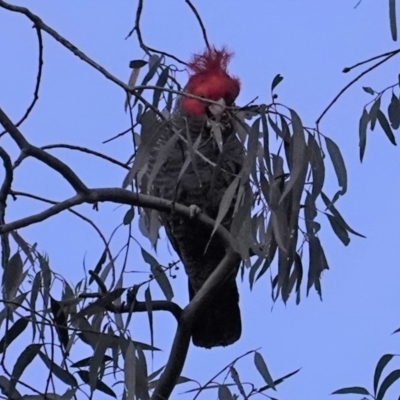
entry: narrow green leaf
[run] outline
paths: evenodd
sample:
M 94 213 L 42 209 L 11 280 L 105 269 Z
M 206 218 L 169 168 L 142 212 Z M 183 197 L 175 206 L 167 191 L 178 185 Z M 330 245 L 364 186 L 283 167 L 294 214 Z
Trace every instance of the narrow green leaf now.
M 168 80 L 169 74 L 169 67 L 165 67 L 162 71 L 156 83 L 156 86 L 160 88 L 164 88 Z M 155 91 L 154 89 L 153 100 L 153 105 L 156 109 L 158 106 L 162 92 L 162 89 L 156 89 Z
M 133 343 L 129 341 L 124 357 L 125 361 L 124 368 L 124 374 L 125 386 L 128 394 L 127 397 L 129 399 L 134 399 L 134 395 L 136 394 L 136 361 L 137 359 L 135 355 L 135 349 Z
M 355 386 L 353 387 L 349 387 L 340 389 L 332 393 L 333 394 L 353 394 L 370 395 L 370 394 L 366 388 Z
M 135 213 L 134 211 L 134 207 L 130 207 L 125 214 L 123 220 L 123 225 L 129 225 L 132 221 L 134 217 Z
M 140 68 L 141 68 L 147 64 L 147 61 L 141 60 L 131 60 L 129 64 L 129 68 L 133 69 Z
M 258 371 L 265 381 L 272 389 L 276 390 L 274 382 L 269 372 L 266 364 L 261 354 L 257 352 L 255 352 L 254 359 L 254 363 Z
M 389 0 L 389 11 L 390 27 L 392 39 L 393 41 L 397 41 L 397 30 L 396 11 L 396 0 Z
M 359 123 L 359 138 L 360 156 L 360 160 L 362 163 L 366 147 L 367 133 L 367 129 L 368 123 L 370 119 L 369 114 L 365 108 L 364 107 Z
M 370 126 L 372 131 L 374 130 L 377 119 L 377 115 L 379 110 L 380 110 L 381 100 L 381 96 L 379 96 L 372 106 L 369 113 L 370 119 Z
M 393 371 L 383 380 L 382 384 L 379 389 L 378 393 L 376 397 L 376 400 L 383 400 L 387 390 L 391 387 L 393 383 L 400 379 L 400 369 L 398 369 Z
M 284 78 L 283 77 L 281 74 L 277 74 L 274 78 L 271 85 L 271 92 L 273 92 L 273 91 Z
M 385 367 L 392 359 L 395 355 L 393 354 L 384 354 L 380 359 L 377 364 L 374 374 L 374 379 L 373 383 L 374 389 L 374 394 L 376 397 L 377 391 L 377 390 L 380 378 Z
M 367 93 L 373 95 L 375 95 L 375 91 L 370 87 L 363 87 L 363 90 Z
M 105 262 L 107 258 L 107 249 L 104 249 L 104 250 L 99 260 L 94 269 L 95 274 L 98 275 L 99 275 L 100 271 L 101 271 L 102 267 Z M 90 277 L 89 280 L 89 285 L 94 281 L 93 277 Z
M 321 192 L 321 196 L 324 203 L 327 208 L 334 216 L 338 223 L 342 225 L 347 231 L 354 234 L 355 235 L 360 237 L 365 238 L 365 236 L 355 231 L 349 226 L 336 208 L 333 204 L 333 201 L 331 202 L 324 192 Z
M 153 372 L 149 375 L 148 376 L 148 380 L 149 382 L 156 378 L 163 370 L 165 366 L 162 366 L 162 367 Z
M 147 186 L 145 192 L 149 193 L 154 180 L 161 168 L 167 160 L 169 156 L 171 151 L 174 147 L 176 143 L 179 138 L 178 132 L 175 132 L 165 143 L 161 148 L 160 146 L 157 156 L 156 160 L 149 175 L 147 179 Z
M 347 172 L 343 157 L 339 148 L 336 143 L 332 140 L 327 137 L 325 139 L 328 152 L 332 162 L 338 181 L 338 183 L 341 188 L 341 194 L 344 195 L 347 190 Z
M 152 273 L 156 281 L 160 287 L 168 301 L 171 301 L 173 297 L 173 290 L 171 285 L 168 279 L 160 265 L 156 259 L 148 253 L 145 249 L 141 248 L 142 256 L 145 262 L 149 264 Z
M 194 143 L 192 143 L 191 133 L 187 124 L 186 126 L 186 138 L 188 142 L 187 151 L 188 149 L 188 154 L 184 162 L 177 178 L 177 182 L 180 182 L 183 175 L 186 171 L 190 164 L 196 176 L 200 182 L 199 174 L 196 159 L 195 152 L 197 151 L 202 139 L 203 135 L 204 134 L 200 133 Z
M 8 346 L 25 330 L 29 322 L 28 318 L 23 317 L 19 319 L 18 319 L 8 330 L 0 341 L 0 354 L 3 353 Z
M 38 296 L 41 284 L 41 271 L 38 271 L 35 275 L 31 288 L 30 306 L 31 308 L 31 317 L 32 325 L 31 323 L 32 331 L 32 342 L 36 341 L 35 340 L 36 334 L 36 323 L 37 319 L 36 312 L 36 303 Z
M 350 239 L 348 233 L 344 227 L 337 220 L 334 216 L 327 213 L 323 213 L 327 216 L 333 230 L 336 235 L 342 242 L 346 247 L 350 242 Z
M 282 377 L 277 379 L 274 381 L 274 385 L 277 386 L 283 382 L 290 377 L 296 374 L 301 370 L 299 369 L 296 370 Z M 265 386 L 259 389 L 259 392 L 262 392 L 269 389 L 271 387 L 268 385 Z
M 114 393 L 112 389 L 101 381 L 97 379 L 96 389 L 111 396 L 115 398 L 117 398 L 116 394 Z M 84 383 L 89 384 L 89 372 L 85 370 L 76 371 Z
M 11 393 L 10 389 L 10 385 L 11 383 L 9 378 L 3 375 L 0 375 L 0 388 L 3 395 L 6 395 L 8 400 L 19 400 L 23 399 L 22 395 L 15 388 Z M 26 395 L 23 397 L 26 398 Z
M 156 351 L 160 351 L 160 349 L 156 347 L 150 345 L 142 342 L 132 340 L 133 344 L 137 347 L 139 347 L 143 350 Z
M 218 400 L 234 400 L 234 398 L 229 389 L 226 385 L 219 385 L 218 390 Z
M 85 358 L 80 360 L 72 364 L 71 367 L 76 368 L 88 367 L 92 358 L 93 357 L 87 357 Z M 105 364 L 107 362 L 113 361 L 113 360 L 110 356 L 106 355 L 103 358 L 103 364 Z
M 94 391 L 97 386 L 97 382 L 100 381 L 100 372 L 104 357 L 106 351 L 109 346 L 109 340 L 110 336 L 106 334 L 102 334 L 98 336 L 98 338 L 94 351 L 93 355 L 91 358 L 89 368 L 89 384 L 92 391 Z
M 153 318 L 152 301 L 151 292 L 149 287 L 147 287 L 145 291 L 145 303 L 148 316 L 150 331 L 151 346 L 153 346 L 154 342 L 154 337 L 153 322 Z
M 309 246 L 308 244 L 309 252 L 309 266 L 308 270 L 307 291 L 307 296 L 309 293 L 309 291 L 313 285 L 322 300 L 322 294 L 320 284 L 320 279 L 322 271 L 326 269 L 329 269 L 325 255 L 319 239 L 319 238 L 315 236 L 311 236 L 309 239 Z
M 293 134 L 290 146 L 292 147 L 292 168 L 290 172 L 290 176 L 288 181 L 285 186 L 284 190 L 280 199 L 281 203 L 290 191 L 301 176 L 304 169 L 305 164 L 307 163 L 306 150 L 306 145 L 304 133 L 303 125 L 300 118 L 294 110 L 290 109 L 291 117 L 293 128 Z
M 282 139 L 284 139 L 284 135 L 282 131 L 276 123 L 269 117 L 268 116 L 268 121 L 271 126 L 276 134 L 277 138 L 280 137 Z
M 146 86 L 151 79 L 153 78 L 157 71 L 160 66 L 162 59 L 163 58 L 159 56 L 154 54 L 150 56 L 149 63 L 149 69 L 143 80 L 141 84 L 141 86 Z M 143 91 L 143 89 L 137 90 L 137 94 L 141 95 Z M 133 107 L 135 106 L 138 100 L 137 96 L 134 102 Z
M 217 218 L 216 217 L 214 228 L 212 232 L 213 236 L 215 232 L 220 225 L 229 210 L 230 209 L 240 181 L 240 177 L 241 176 L 237 175 L 225 191 L 220 203 Z
M 400 127 L 400 101 L 398 97 L 393 93 L 392 94 L 391 101 L 388 107 L 388 115 L 391 125 L 392 128 L 396 130 Z
M 378 113 L 378 120 L 383 130 L 390 141 L 393 145 L 397 145 L 395 138 L 395 137 L 387 120 L 385 115 L 384 115 L 382 111 L 379 110 Z
M 236 369 L 232 366 L 230 368 L 230 373 L 233 380 L 238 388 L 239 391 L 243 398 L 246 398 L 246 394 L 243 387 L 242 383 L 241 383 L 239 375 Z
M 271 174 L 271 163 L 269 147 L 269 133 L 268 124 L 265 112 L 265 111 L 264 107 L 261 111 L 261 117 L 263 136 L 263 142 L 264 158 L 269 174 Z
M 193 380 L 184 376 L 179 376 L 177 380 L 177 384 L 180 384 L 189 382 L 193 382 Z
M 296 304 L 298 305 L 300 302 L 300 290 L 303 277 L 303 267 L 301 257 L 296 251 L 294 259 L 294 263 L 296 274 L 297 279 L 295 291 L 296 291 Z
M 257 280 L 262 276 L 263 276 L 270 266 L 275 256 L 278 246 L 274 236 L 273 235 L 273 230 L 272 223 L 269 223 L 268 227 L 268 231 L 271 230 L 271 239 L 268 243 L 268 251 L 263 266 L 258 274 L 257 278 L 255 279 Z
M 48 307 L 49 298 L 50 294 L 50 290 L 52 274 L 51 271 L 49 264 L 49 260 L 47 256 L 43 256 L 40 254 L 38 254 L 39 262 L 42 274 L 41 273 L 42 279 L 43 303 L 43 307 L 46 308 Z
M 63 382 L 68 385 L 73 387 L 77 387 L 79 385 L 78 384 L 74 376 L 65 369 L 61 367 L 56 363 L 49 359 L 47 355 L 41 351 L 38 354 L 39 356 L 50 371 L 56 376 Z
M 5 266 L 2 279 L 3 291 L 3 296 L 5 300 L 12 300 L 15 296 L 20 284 L 23 271 L 23 263 L 19 251 L 17 251 L 8 261 Z
M 39 352 L 43 344 L 31 344 L 26 347 L 22 352 L 14 365 L 12 373 L 12 379 L 10 383 L 10 392 L 14 392 L 13 391 L 17 382 L 20 378 L 27 366 L 29 366 L 35 357 Z
M 143 400 L 150 400 L 148 389 L 148 381 L 147 376 L 148 376 L 146 359 L 142 349 L 137 347 L 136 351 L 138 356 L 136 362 L 136 398 Z
M 313 174 L 312 191 L 311 191 L 314 201 L 319 195 L 323 187 L 325 178 L 325 166 L 323 161 L 321 149 L 320 149 L 314 136 L 310 134 L 309 136 L 307 150 L 311 166 L 312 176 Z
M 14 299 L 12 303 L 8 304 L 0 313 L 0 327 L 6 318 L 11 318 L 12 313 L 24 302 L 28 294 L 28 292 L 26 292 L 21 294 Z
M 315 234 L 314 229 L 313 221 L 317 215 L 317 211 L 314 197 L 307 191 L 306 199 L 305 200 L 304 215 L 307 234 L 312 237 Z

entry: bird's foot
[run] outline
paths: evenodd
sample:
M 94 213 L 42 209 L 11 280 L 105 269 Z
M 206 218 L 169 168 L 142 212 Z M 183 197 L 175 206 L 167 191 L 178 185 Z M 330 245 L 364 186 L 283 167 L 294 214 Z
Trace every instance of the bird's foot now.
M 190 217 L 191 219 L 195 217 L 199 214 L 201 213 L 201 208 L 196 205 L 190 205 L 189 207 L 190 213 Z

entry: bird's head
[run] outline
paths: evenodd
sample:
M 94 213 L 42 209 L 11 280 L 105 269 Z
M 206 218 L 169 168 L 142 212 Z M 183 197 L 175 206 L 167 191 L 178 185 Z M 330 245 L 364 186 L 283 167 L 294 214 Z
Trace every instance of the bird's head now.
M 238 78 L 228 74 L 227 67 L 230 60 L 233 54 L 225 48 L 218 50 L 214 47 L 207 49 L 203 54 L 194 54 L 188 65 L 191 72 L 188 82 L 185 88 L 185 92 L 194 95 L 218 102 L 220 106 L 214 105 L 194 99 L 183 96 L 181 104 L 182 109 L 191 116 L 200 117 L 206 116 L 208 111 L 215 115 L 222 112 L 224 106 L 231 106 L 239 94 L 240 90 L 240 82 Z

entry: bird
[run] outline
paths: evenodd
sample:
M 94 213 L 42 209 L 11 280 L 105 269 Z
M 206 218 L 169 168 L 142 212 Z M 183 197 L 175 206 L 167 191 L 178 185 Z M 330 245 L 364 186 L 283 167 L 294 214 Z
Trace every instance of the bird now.
M 243 165 L 244 150 L 241 142 L 235 133 L 234 122 L 226 111 L 228 107 L 232 107 L 240 92 L 240 79 L 228 73 L 228 64 L 234 54 L 225 47 L 220 49 L 211 46 L 201 53 L 193 54 L 188 64 L 189 78 L 180 96 L 167 124 L 161 124 L 157 133 L 153 133 L 151 147 L 148 153 L 146 171 L 141 183 L 142 192 L 188 206 L 198 210 L 215 220 L 217 217 L 222 197 L 233 180 L 239 175 Z M 173 213 L 160 213 L 160 219 L 170 243 L 182 262 L 188 278 L 189 300 L 193 298 L 225 256 L 226 250 L 221 238 L 216 234 L 212 235 L 212 228 L 201 225 L 192 218 L 185 218 Z M 240 339 L 242 328 L 238 288 L 236 282 L 236 278 L 241 261 L 232 265 L 232 273 L 226 280 L 204 310 L 199 310 L 192 327 L 192 341 L 195 346 L 206 348 L 231 345 Z M 221 223 L 226 229 L 230 229 L 232 223 L 235 201 L 234 199 Z M 185 94 L 197 96 L 201 99 L 185 96 Z

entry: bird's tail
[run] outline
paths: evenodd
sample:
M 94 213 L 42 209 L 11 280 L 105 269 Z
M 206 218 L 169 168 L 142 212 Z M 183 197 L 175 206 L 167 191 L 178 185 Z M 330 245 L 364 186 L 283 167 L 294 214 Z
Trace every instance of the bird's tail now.
M 219 346 L 227 346 L 237 341 L 241 335 L 241 319 L 239 305 L 239 296 L 236 281 L 232 279 L 225 283 L 211 300 L 199 313 L 194 322 L 192 329 L 192 340 L 194 345 L 201 347 L 209 348 Z M 189 282 L 189 287 L 190 297 L 192 298 L 194 294 Z

